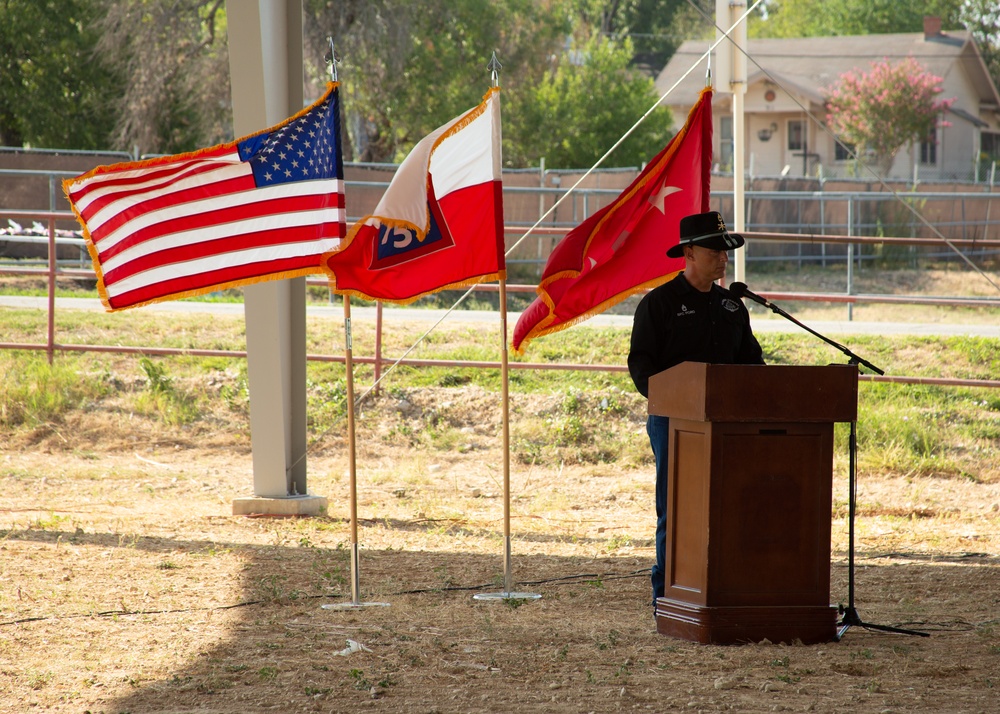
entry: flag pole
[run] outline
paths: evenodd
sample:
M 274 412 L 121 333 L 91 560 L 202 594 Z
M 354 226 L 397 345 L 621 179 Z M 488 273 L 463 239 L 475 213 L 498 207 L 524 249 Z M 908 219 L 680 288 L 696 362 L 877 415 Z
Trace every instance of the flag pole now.
M 353 354 L 350 297 L 346 293 L 343 298 L 345 341 L 345 370 L 348 436 L 349 486 L 349 507 L 351 554 L 351 602 L 345 603 L 323 604 L 321 609 L 351 609 L 369 606 L 389 606 L 384 602 L 361 602 L 360 597 L 359 548 L 357 507 L 356 446 Z M 332 37 L 328 37 L 329 53 L 327 60 L 330 64 L 331 80 L 337 81 L 336 64 L 337 60 Z
M 509 375 L 507 337 L 506 280 L 502 276 L 499 281 L 501 344 L 501 390 L 502 412 L 503 468 L 503 521 L 504 543 L 504 593 L 510 593 L 513 589 L 513 581 L 511 567 L 510 489 L 510 452 L 509 429 Z
M 321 605 L 321 609 L 352 609 L 370 606 L 389 606 L 384 602 L 362 602 L 360 598 L 359 547 L 357 507 L 356 448 L 355 409 L 353 370 L 352 326 L 351 320 L 350 297 L 346 293 L 343 297 L 345 340 L 345 368 L 348 444 L 349 494 L 349 507 L 351 554 L 351 589 L 352 597 L 350 602 Z
M 515 592 L 511 563 L 510 487 L 509 379 L 506 280 L 502 275 L 499 280 L 499 292 L 501 363 L 501 401 L 503 456 L 503 530 L 504 542 L 503 565 L 503 591 L 496 593 L 478 593 L 473 597 L 477 600 L 533 600 L 542 598 L 540 594 L 524 592 Z M 499 72 L 502 67 L 494 51 L 488 67 L 491 73 L 492 86 L 497 87 L 499 83 Z
M 359 587 L 359 549 L 357 511 L 356 446 L 353 370 L 353 354 L 350 297 L 344 294 L 343 302 L 345 333 L 345 369 L 347 412 L 348 442 L 350 534 L 351 550 L 351 579 L 352 606 L 360 605 Z

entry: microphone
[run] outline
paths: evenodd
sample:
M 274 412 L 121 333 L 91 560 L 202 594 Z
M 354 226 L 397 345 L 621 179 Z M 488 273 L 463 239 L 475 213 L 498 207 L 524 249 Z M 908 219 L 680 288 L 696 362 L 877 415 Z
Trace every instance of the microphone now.
M 746 297 L 770 309 L 773 309 L 773 305 L 766 299 L 750 291 L 745 283 L 739 282 L 732 282 L 728 289 L 738 298 Z

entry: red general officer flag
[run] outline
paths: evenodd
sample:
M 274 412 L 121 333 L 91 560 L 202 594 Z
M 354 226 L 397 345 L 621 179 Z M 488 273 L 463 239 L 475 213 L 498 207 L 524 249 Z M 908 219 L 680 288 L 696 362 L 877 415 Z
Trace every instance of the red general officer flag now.
M 82 226 L 98 279 L 98 291 L 107 310 L 112 311 L 263 281 L 321 273 L 320 255 L 339 244 L 346 231 L 337 83 L 330 83 L 323 98 L 279 125 L 229 143 L 194 152 L 142 161 L 101 167 L 64 182 L 64 190 Z
M 429 293 L 504 277 L 504 260 L 499 89 L 490 89 L 481 104 L 428 135 L 418 143 L 401 164 L 373 214 L 356 222 L 341 247 L 324 254 L 322 263 L 335 293 L 405 304 Z
M 629 186 L 610 204 L 594 214 L 568 233 L 553 250 L 547 262 L 537 291 L 539 295 L 520 316 L 513 333 L 513 349 L 521 355 L 531 339 L 567 328 L 605 310 L 641 290 L 662 284 L 683 269 L 683 260 L 667 258 L 666 251 L 679 240 L 679 221 L 684 216 L 708 211 L 712 149 L 711 89 L 705 89 L 690 112 L 684 126 Z

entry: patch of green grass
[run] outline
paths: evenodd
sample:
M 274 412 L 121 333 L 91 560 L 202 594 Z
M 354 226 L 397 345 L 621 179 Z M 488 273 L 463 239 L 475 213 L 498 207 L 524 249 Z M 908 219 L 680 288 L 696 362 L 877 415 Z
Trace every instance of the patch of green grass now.
M 512 364 L 555 362 L 616 366 L 617 372 L 526 369 L 510 369 L 512 453 L 522 464 L 611 463 L 627 468 L 652 463 L 644 430 L 645 400 L 637 394 L 626 371 L 629 328 L 590 328 L 586 324 L 532 341 L 525 356 L 512 357 Z M 61 421 L 71 410 L 107 408 L 116 412 L 148 415 L 167 425 L 212 424 L 213 411 L 223 411 L 230 422 L 248 421 L 249 399 L 246 360 L 217 357 L 135 357 L 124 355 L 58 353 L 51 367 L 42 352 L 0 351 L 0 370 L 17 378 L 0 380 L 0 427 L 26 430 Z M 1000 390 L 862 382 L 859 386 L 859 466 L 864 469 L 976 479 L 983 470 L 995 473 L 1000 456 Z M 244 349 L 246 328 L 241 317 L 163 316 L 134 311 L 112 314 L 60 311 L 56 338 L 67 343 L 182 346 Z M 891 375 L 951 377 L 1000 380 L 1000 340 L 988 338 L 855 335 L 840 341 Z M 307 366 L 307 412 L 310 434 L 317 438 L 346 422 L 346 380 L 342 363 L 311 361 Z M 407 366 L 394 369 L 381 385 L 381 394 L 400 400 L 412 389 L 478 387 L 494 393 L 500 390 L 500 369 Z M 442 324 L 409 356 L 430 359 L 471 359 L 500 362 L 497 325 Z M 467 424 L 455 415 L 462 405 L 442 404 L 418 416 L 390 423 L 383 436 L 447 453 L 474 441 L 460 429 Z M 769 332 L 758 335 L 769 364 L 821 365 L 847 362 L 842 353 L 809 335 Z M 45 326 L 44 311 L 3 310 L 4 324 L 11 340 L 37 341 Z M 399 322 L 383 328 L 383 351 L 387 358 L 404 353 L 427 329 L 423 324 Z M 307 332 L 308 351 L 332 354 L 342 349 L 343 335 L 329 320 L 309 318 Z M 355 356 L 374 354 L 374 327 L 360 322 L 353 331 Z M 522 395 L 555 395 L 553 408 L 540 416 L 517 408 Z M 371 365 L 355 364 L 355 392 L 359 397 L 374 379 Z M 835 426 L 835 453 L 847 451 L 848 426 Z M 370 400 L 362 403 L 359 420 L 382 418 Z
M 1000 443 L 1000 421 L 997 410 L 989 408 L 990 401 L 981 398 L 987 390 L 971 390 L 948 387 L 870 383 L 861 385 L 859 395 L 858 446 L 862 461 L 869 468 L 941 475 L 960 475 L 963 471 L 963 461 L 972 453 L 978 452 L 988 457 L 996 454 Z M 846 449 L 846 432 L 840 429 L 838 445 Z
M 630 535 L 626 534 L 615 534 L 606 542 L 605 551 L 610 554 L 622 548 L 627 548 L 632 546 L 632 539 Z
M 54 679 L 51 671 L 42 672 L 32 671 L 28 673 L 28 684 L 31 689 L 36 691 L 41 689 Z
M 363 691 L 368 691 L 374 686 L 372 682 L 367 679 L 361 669 L 353 668 L 349 671 L 349 676 L 353 681 L 353 688 Z
M 40 279 L 36 284 L 26 284 L 22 286 L 6 286 L 2 294 L 9 296 L 28 297 L 48 297 L 48 286 Z M 78 285 L 72 285 L 68 286 L 57 284 L 55 294 L 56 298 L 87 298 L 100 299 L 96 287 L 85 287 Z
M 49 366 L 44 355 L 38 354 L 0 351 L 0 372 L 8 376 L 0 381 L 0 426 L 13 427 L 22 425 L 33 426 L 48 422 L 58 422 L 68 410 L 82 408 L 90 401 L 99 399 L 109 392 L 110 386 L 108 374 L 81 373 L 80 366 L 82 362 L 76 358 L 60 359 Z
M 342 376 L 333 379 L 333 375 L 325 379 L 317 379 L 310 369 L 306 382 L 307 408 L 307 417 L 310 428 L 317 432 L 322 432 L 331 428 L 337 423 L 345 420 L 347 413 L 346 388 L 346 379 Z M 241 388 L 245 391 L 249 405 L 248 384 L 244 376 L 241 382 Z
M 145 374 L 147 378 L 150 391 L 157 393 L 170 393 L 173 389 L 173 379 L 167 375 L 165 366 L 160 362 L 154 362 L 149 358 L 144 356 L 139 359 L 139 366 Z
M 468 441 L 468 436 L 456 428 L 444 427 L 442 428 L 432 427 L 423 430 L 423 441 L 435 450 L 443 452 L 456 451 L 463 447 Z
M 606 639 L 601 636 L 595 637 L 595 645 L 597 649 L 602 651 L 615 648 L 621 639 L 621 633 L 618 631 L 613 629 L 609 631 Z
M 163 423 L 175 426 L 188 424 L 199 418 L 201 412 L 196 396 L 174 386 L 174 378 L 168 375 L 165 363 L 161 361 L 154 361 L 146 357 L 140 357 L 139 366 L 146 376 L 147 382 L 147 390 L 137 395 L 135 401 L 135 409 L 140 413 L 159 418 Z
M 267 666 L 259 668 L 258 672 L 258 676 L 261 681 L 272 681 L 277 678 L 278 670 L 276 667 Z
M 279 604 L 297 600 L 302 594 L 296 589 L 287 589 L 288 577 L 273 575 L 261 577 L 252 582 L 250 587 L 255 599 L 268 604 Z
M 344 588 L 348 581 L 350 562 L 350 554 L 344 543 L 339 543 L 335 549 L 316 549 L 311 565 L 311 570 L 315 578 L 314 583 L 314 589 L 320 592 L 336 591 Z
M 49 517 L 38 517 L 33 524 L 32 527 L 38 530 L 58 529 L 62 524 L 69 520 L 69 516 L 54 514 L 49 514 Z

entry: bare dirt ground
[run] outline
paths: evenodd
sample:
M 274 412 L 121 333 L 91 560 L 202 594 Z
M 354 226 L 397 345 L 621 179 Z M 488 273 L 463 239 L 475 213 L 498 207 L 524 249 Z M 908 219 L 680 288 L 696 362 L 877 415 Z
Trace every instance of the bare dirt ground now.
M 409 408 L 384 394 L 360 417 L 358 464 L 361 600 L 389 605 L 335 611 L 321 606 L 350 601 L 347 457 L 342 433 L 329 436 L 309 457 L 309 490 L 330 500 L 327 516 L 296 519 L 233 517 L 232 501 L 252 493 L 252 466 L 244 425 L 222 422 L 197 429 L 167 428 L 133 413 L 75 413 L 66 422 L 16 436 L 0 434 L 0 712 L 350 712 L 615 712 L 619 711 L 752 712 L 999 712 L 1000 704 L 1000 476 L 994 459 L 972 478 L 860 475 L 855 603 L 863 621 L 929 632 L 929 638 L 851 627 L 840 641 L 820 645 L 772 644 L 706 646 L 657 635 L 652 616 L 648 572 L 653 556 L 652 465 L 511 466 L 513 570 L 518 590 L 541 594 L 539 601 L 482 602 L 473 593 L 498 591 L 502 583 L 502 469 L 495 420 L 483 418 L 484 394 L 468 388 L 408 394 Z M 413 412 L 432 403 L 455 421 L 465 420 L 464 442 L 444 453 L 408 446 L 406 430 L 421 428 Z M 831 603 L 848 602 L 846 471 L 839 456 L 834 489 Z M 645 440 L 641 418 L 624 415 L 637 440 Z M 545 409 L 519 396 L 516 410 Z

